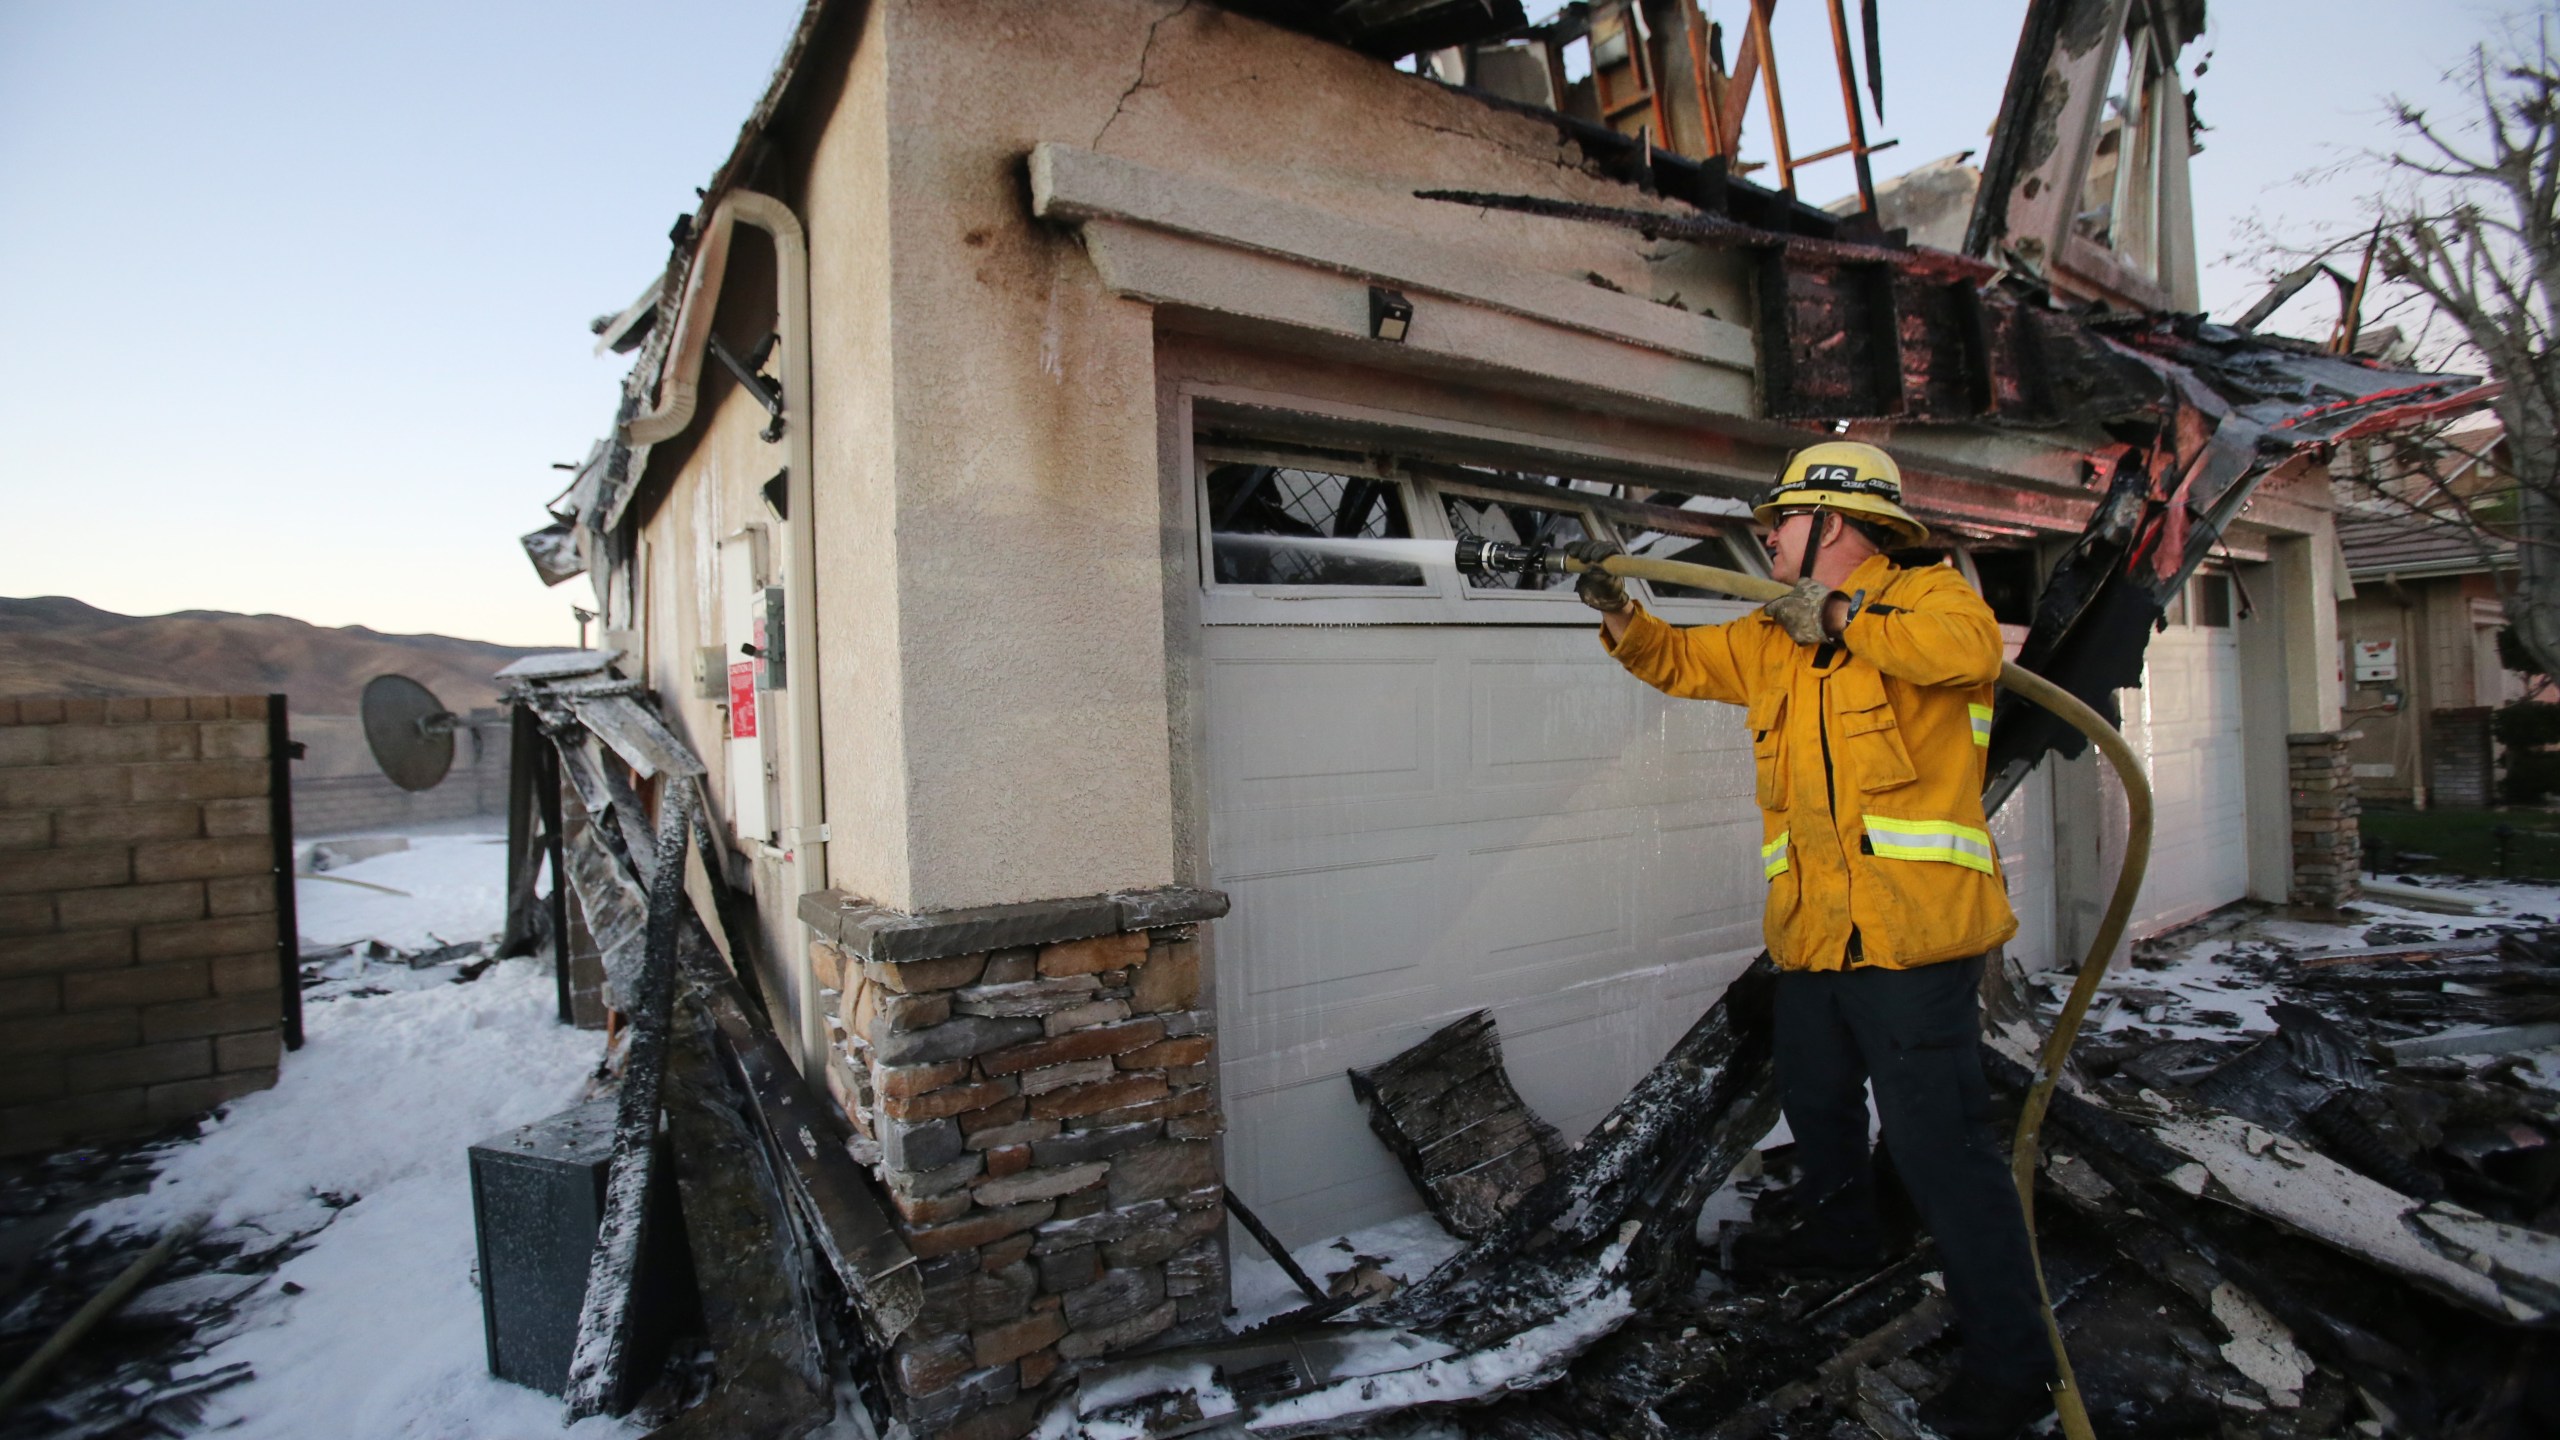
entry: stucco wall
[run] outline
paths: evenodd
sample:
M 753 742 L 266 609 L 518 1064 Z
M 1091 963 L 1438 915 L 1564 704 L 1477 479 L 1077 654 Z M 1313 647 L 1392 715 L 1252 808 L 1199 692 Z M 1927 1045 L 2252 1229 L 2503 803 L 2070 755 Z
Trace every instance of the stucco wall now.
M 762 527 L 769 583 L 780 584 L 781 528 L 763 501 L 760 488 L 783 467 L 782 446 L 761 440 L 767 412 L 726 377 L 706 387 L 702 415 L 687 436 L 680 483 L 644 522 L 646 641 L 640 663 L 670 725 L 709 767 L 705 782 L 712 806 L 724 821 L 736 815 L 733 777 L 727 759 L 727 718 L 722 696 L 704 696 L 694 680 L 697 648 L 720 645 L 724 663 L 739 657 L 726 653 L 722 543 L 746 527 Z M 786 977 L 797 965 L 799 939 L 787 869 L 765 847 L 743 842 L 737 846 L 758 904 L 760 953 L 775 970 L 764 982 L 787 992 Z M 786 695 L 778 691 L 759 694 L 758 719 L 767 754 L 787 756 L 791 721 Z M 770 295 L 742 298 L 740 313 L 770 314 Z M 735 248 L 763 247 L 761 234 L 741 227 Z
M 1073 145 L 1361 221 L 1499 252 L 1511 261 L 1652 295 L 1651 247 L 1631 234 L 1418 201 L 1411 192 L 1438 184 L 1645 204 L 1633 191 L 1591 177 L 1550 127 L 1492 110 L 1343 50 L 1207 7 L 1129 0 L 1046 7 L 987 0 L 888 3 L 890 214 L 897 568 L 908 851 L 903 888 L 884 867 L 879 897 L 914 909 L 1069 895 L 1175 879 L 1157 475 L 1154 308 L 1107 295 L 1074 236 L 1026 213 L 1022 157 L 1040 141 Z M 1712 298 L 1737 306 L 1738 286 Z
M 901 444 L 891 374 L 891 183 L 889 165 L 887 7 L 872 5 L 850 55 L 831 60 L 843 75 L 824 128 L 814 133 L 797 200 L 810 239 L 817 646 L 830 885 L 889 906 L 915 908 L 908 838 L 910 800 L 899 572 L 912 553 L 899 533 Z

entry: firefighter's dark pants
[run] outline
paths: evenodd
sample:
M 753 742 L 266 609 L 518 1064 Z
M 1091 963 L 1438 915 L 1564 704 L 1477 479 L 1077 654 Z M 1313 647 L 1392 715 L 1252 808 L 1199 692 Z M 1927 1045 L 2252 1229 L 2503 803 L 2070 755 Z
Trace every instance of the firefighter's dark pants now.
M 2022 1388 L 2044 1385 L 2055 1373 L 2022 1213 L 2003 1154 L 1988 1125 L 1988 1093 L 1979 1050 L 1978 987 L 1984 964 L 1979 956 L 1900 970 L 1873 967 L 1781 973 L 1776 985 L 1774 1037 L 1776 1073 L 1805 1188 L 1807 1233 L 1861 1248 L 1875 1244 L 1877 1223 L 1864 1088 L 1872 1078 L 1884 1143 L 1942 1259 L 1946 1286 L 1965 1344 L 1964 1371 L 1984 1379 Z

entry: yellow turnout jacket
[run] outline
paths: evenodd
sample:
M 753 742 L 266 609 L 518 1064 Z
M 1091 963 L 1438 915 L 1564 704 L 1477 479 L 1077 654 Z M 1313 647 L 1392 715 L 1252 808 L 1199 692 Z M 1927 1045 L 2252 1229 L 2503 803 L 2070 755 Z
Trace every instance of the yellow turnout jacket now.
M 1611 652 L 1632 674 L 1670 695 L 1746 706 L 1763 825 L 1762 868 L 1768 884 L 1763 932 L 1771 956 L 1785 969 L 1829 970 L 1851 963 L 1901 969 L 1977 954 L 2010 938 L 2017 929 L 1981 804 L 1995 680 L 2003 658 L 1997 623 L 1984 602 L 1948 567 L 1904 569 L 1877 554 L 1838 587 L 1861 603 L 1838 643 L 1803 647 L 1761 611 L 1721 625 L 1679 630 L 1640 609 Z

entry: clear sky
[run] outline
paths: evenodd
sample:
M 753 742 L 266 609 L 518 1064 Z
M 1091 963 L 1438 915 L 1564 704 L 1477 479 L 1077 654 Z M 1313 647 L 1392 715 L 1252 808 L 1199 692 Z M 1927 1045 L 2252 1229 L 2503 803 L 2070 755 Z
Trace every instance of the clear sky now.
M 798 0 L 460 0 L 405 6 L 308 0 L 0 0 L 0 469 L 0 595 L 64 594 L 129 614 L 216 608 L 536 644 L 573 640 L 570 604 L 592 602 L 584 579 L 544 590 L 514 542 L 610 418 L 625 357 L 593 357 L 586 322 L 625 305 L 665 262 L 667 230 L 725 154 L 799 12 Z M 2499 11 L 2404 0 L 2217 0 L 2197 109 L 2211 129 L 2194 171 L 2207 309 L 2228 318 L 2257 294 L 2263 257 L 2224 262 L 2240 218 L 2254 210 L 2290 229 L 2350 216 L 2358 181 L 2291 187 L 2291 177 L 2359 147 L 2388 143 L 2379 96 L 2437 97 L 2440 77 Z M 2025 0 L 1879 0 L 1885 50 L 1884 175 L 1980 144 L 1995 114 Z M 1819 150 L 1843 132 L 1824 4 L 1780 4 L 1775 35 L 1797 151 Z M 1850 188 L 1845 161 L 1805 174 L 1807 195 L 1827 199 Z M 2326 331 L 2318 296 L 2283 318 L 2303 334 Z

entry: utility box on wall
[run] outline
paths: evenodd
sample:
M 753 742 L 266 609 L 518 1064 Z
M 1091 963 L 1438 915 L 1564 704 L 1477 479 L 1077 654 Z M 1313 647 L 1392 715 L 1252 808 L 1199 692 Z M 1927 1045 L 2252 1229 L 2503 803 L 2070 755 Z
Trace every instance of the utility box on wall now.
M 770 742 L 776 707 L 766 703 L 769 684 L 765 654 L 774 641 L 768 638 L 769 620 L 766 609 L 764 529 L 752 525 L 723 540 L 720 547 L 722 632 L 725 667 L 723 687 L 727 713 L 725 745 L 727 811 L 734 837 L 746 846 L 772 839 L 771 758 L 776 752 Z

